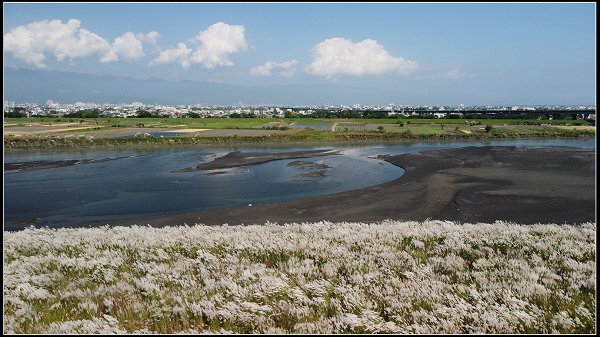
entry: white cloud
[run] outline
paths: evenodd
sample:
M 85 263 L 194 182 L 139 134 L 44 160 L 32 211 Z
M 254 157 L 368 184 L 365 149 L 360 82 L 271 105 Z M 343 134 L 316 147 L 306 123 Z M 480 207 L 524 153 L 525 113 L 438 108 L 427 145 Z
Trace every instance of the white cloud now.
M 452 80 L 459 79 L 466 76 L 466 75 L 462 70 L 462 69 L 458 67 L 443 73 L 434 76 L 435 78 L 444 79 L 448 79 Z
M 269 61 L 262 65 L 257 66 L 250 69 L 249 73 L 253 76 L 271 76 L 273 69 L 277 68 L 281 69 L 280 75 L 284 76 L 289 77 L 294 75 L 296 70 L 295 67 L 299 62 L 293 58 L 292 60 L 284 62 L 278 63 L 273 61 Z
M 151 61 L 149 65 L 177 62 L 181 64 L 183 68 L 187 68 L 192 64 L 200 64 L 204 67 L 210 69 L 219 66 L 232 66 L 233 62 L 229 59 L 229 55 L 247 49 L 247 44 L 245 40 L 245 30 L 244 26 L 238 25 L 230 25 L 220 22 L 212 25 L 197 35 L 193 41 L 199 41 L 200 45 L 192 54 L 190 49 L 183 43 L 179 43 L 177 48 L 164 50 L 159 57 Z
M 234 64 L 228 58 L 228 54 L 239 52 L 247 48 L 244 34 L 245 28 L 240 25 L 230 25 L 220 22 L 218 22 L 199 34 L 196 38 L 202 43 L 201 47 L 192 55 L 192 61 L 196 63 L 200 63 L 207 68 L 212 68 L 219 65 L 230 66 Z
M 110 48 L 110 44 L 103 38 L 85 29 L 80 28 L 81 22 L 76 19 L 71 19 L 66 24 L 59 20 L 54 20 L 50 21 L 46 20 L 33 22 L 29 24 L 15 27 L 8 33 L 4 35 L 4 50 L 15 57 L 20 59 L 39 68 L 46 68 L 44 61 L 47 54 L 53 54 L 58 61 L 62 61 L 66 59 L 72 60 L 78 57 L 84 57 L 98 53 L 106 53 Z
M 155 44 L 157 39 L 161 37 L 160 33 L 159 33 L 155 31 L 152 31 L 146 34 L 141 34 L 143 33 L 136 34 L 136 38 L 141 41 L 144 42 L 148 43 Z
M 100 62 L 104 63 L 117 61 L 121 59 L 137 60 L 144 56 L 142 42 L 154 43 L 160 37 L 160 33 L 152 31 L 146 34 L 135 34 L 128 32 L 115 39 L 112 45 L 100 36 L 81 27 L 81 22 L 75 18 L 63 24 L 61 20 L 43 21 L 38 21 L 25 25 L 15 27 L 8 33 L 4 35 L 4 50 L 16 57 L 39 68 L 46 68 L 45 60 L 48 55 L 54 55 L 57 61 L 68 60 L 71 64 L 75 58 L 84 57 L 96 54 L 100 55 Z
M 394 73 L 405 75 L 415 71 L 420 66 L 414 61 L 406 60 L 401 57 L 393 57 L 385 50 L 384 46 L 372 39 L 368 39 L 355 43 L 350 40 L 342 38 L 333 38 L 322 41 L 313 48 L 313 58 L 312 62 L 306 69 L 309 73 L 320 76 L 331 78 L 341 75 L 359 76 L 366 75 L 375 75 L 387 73 Z
M 100 62 L 105 63 L 117 61 L 121 58 L 132 60 L 137 60 L 144 56 L 144 53 L 142 43 L 132 32 L 127 32 L 120 37 L 117 37 L 113 43 L 110 49 L 100 60 Z M 137 35 L 143 35 L 142 33 Z
M 160 55 L 149 63 L 150 66 L 169 63 L 179 62 L 185 70 L 190 66 L 190 55 L 192 50 L 185 45 L 185 43 L 179 43 L 177 48 L 172 49 L 168 49 L 161 52 Z

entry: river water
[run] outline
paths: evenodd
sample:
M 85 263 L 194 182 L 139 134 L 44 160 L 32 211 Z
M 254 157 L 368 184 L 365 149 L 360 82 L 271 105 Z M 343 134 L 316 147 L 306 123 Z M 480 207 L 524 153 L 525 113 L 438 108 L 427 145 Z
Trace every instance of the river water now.
M 304 198 L 346 191 L 379 184 L 399 178 L 405 172 L 400 168 L 372 157 L 382 154 L 395 154 L 469 146 L 565 146 L 595 148 L 593 140 L 538 140 L 463 142 L 362 145 L 319 145 L 243 147 L 186 147 L 151 149 L 127 149 L 111 150 L 6 152 L 4 162 L 11 163 L 43 160 L 48 161 L 74 159 L 99 159 L 113 157 L 124 157 L 118 159 L 63 167 L 25 171 L 4 172 L 4 223 L 35 222 L 43 226 L 58 227 L 76 224 L 241 206 Z M 173 171 L 210 161 L 231 151 L 254 152 L 277 152 L 311 150 L 316 149 L 335 149 L 340 151 L 340 155 L 310 158 L 279 160 L 251 166 L 219 171 L 212 175 L 202 171 L 178 172 Z M 296 159 L 329 166 L 322 176 L 307 176 L 302 174 L 314 172 L 310 168 L 287 166 Z

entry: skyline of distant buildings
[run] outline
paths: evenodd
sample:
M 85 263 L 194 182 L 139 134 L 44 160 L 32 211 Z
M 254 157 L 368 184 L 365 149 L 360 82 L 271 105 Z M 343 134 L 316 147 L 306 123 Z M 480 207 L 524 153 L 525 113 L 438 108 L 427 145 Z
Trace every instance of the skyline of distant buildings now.
M 48 99 L 45 105 L 34 103 L 18 103 L 5 100 L 3 104 L 3 112 L 10 111 L 16 107 L 22 108 L 28 117 L 33 115 L 42 116 L 60 116 L 70 113 L 88 109 L 99 109 L 105 117 L 135 117 L 140 110 L 146 110 L 159 113 L 164 116 L 176 118 L 185 116 L 190 113 L 195 113 L 204 117 L 226 117 L 232 114 L 252 114 L 258 117 L 267 117 L 272 116 L 283 117 L 286 112 L 292 112 L 296 115 L 309 115 L 317 110 L 327 110 L 331 111 L 350 110 L 366 111 L 364 110 L 385 111 L 391 116 L 396 115 L 408 115 L 416 113 L 431 113 L 439 118 L 447 113 L 466 112 L 488 112 L 493 113 L 559 111 L 595 112 L 595 106 L 587 105 L 468 105 L 461 104 L 455 105 L 402 105 L 391 103 L 384 105 L 363 105 L 359 104 L 347 105 L 247 105 L 243 104 L 233 105 L 207 105 L 203 104 L 183 105 L 148 104 L 141 102 L 119 103 L 104 103 L 82 102 L 63 104 Z
M 346 104 L 339 104 L 335 105 L 326 103 L 321 105 L 308 104 L 304 105 L 292 104 L 245 104 L 241 102 L 236 104 L 204 104 L 200 103 L 194 104 L 153 104 L 135 101 L 136 102 L 122 102 L 116 103 L 106 102 L 102 103 L 92 102 L 86 102 L 64 103 L 56 102 L 52 99 L 48 99 L 44 105 L 32 102 L 20 102 L 5 100 L 3 102 L 4 109 L 9 105 L 13 107 L 20 105 L 31 105 L 44 106 L 52 108 L 57 107 L 82 107 L 87 108 L 105 106 L 121 106 L 144 107 L 158 106 L 181 107 L 263 107 L 268 106 L 272 107 L 337 108 L 369 109 L 384 108 L 420 108 L 441 109 L 453 108 L 456 110 L 482 109 L 495 110 L 529 110 L 533 111 L 537 110 L 562 109 L 574 110 L 583 109 L 595 109 L 595 105 L 575 104 L 566 104 L 564 105 L 552 104 L 543 105 L 527 104 L 518 105 L 512 104 L 493 104 L 487 105 L 475 104 L 471 105 L 461 104 L 397 104 L 393 103 L 383 104 L 368 104 L 364 105 L 359 103 L 350 105 Z

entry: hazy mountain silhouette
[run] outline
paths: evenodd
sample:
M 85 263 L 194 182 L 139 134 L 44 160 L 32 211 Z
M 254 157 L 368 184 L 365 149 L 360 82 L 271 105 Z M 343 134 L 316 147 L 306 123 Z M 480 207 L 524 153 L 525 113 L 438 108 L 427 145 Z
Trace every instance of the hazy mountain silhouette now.
M 291 85 L 245 86 L 186 80 L 172 81 L 155 78 L 140 80 L 123 76 L 99 75 L 51 70 L 36 70 L 21 68 L 4 68 L 4 100 L 19 102 L 29 102 L 43 104 L 49 99 L 62 103 L 86 102 L 107 103 L 124 103 L 138 101 L 150 104 L 217 104 L 224 105 L 241 103 L 248 104 L 299 105 L 348 104 L 385 104 L 393 102 L 422 100 L 414 94 L 389 90 L 379 90 L 339 85 Z

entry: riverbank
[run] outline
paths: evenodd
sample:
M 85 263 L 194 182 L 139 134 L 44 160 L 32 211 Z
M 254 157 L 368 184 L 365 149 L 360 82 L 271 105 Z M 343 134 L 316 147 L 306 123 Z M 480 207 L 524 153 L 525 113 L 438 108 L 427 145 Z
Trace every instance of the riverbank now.
M 4 150 L 91 148 L 96 149 L 122 147 L 146 147 L 188 145 L 249 145 L 278 144 L 331 143 L 365 143 L 388 142 L 417 141 L 447 141 L 451 140 L 464 141 L 525 139 L 591 139 L 595 137 L 595 130 L 587 130 L 567 129 L 551 127 L 530 127 L 517 128 L 492 128 L 489 132 L 481 131 L 466 133 L 460 130 L 438 133 L 439 130 L 422 129 L 419 133 L 412 130 L 400 132 L 373 131 L 365 132 L 341 132 L 309 130 L 282 132 L 265 135 L 261 133 L 253 136 L 235 134 L 231 135 L 210 137 L 198 136 L 164 137 L 155 137 L 149 136 L 129 138 L 111 138 L 95 137 L 93 132 L 83 135 L 76 135 L 59 136 L 55 135 L 33 136 L 4 136 Z M 260 133 L 264 130 L 255 130 Z
M 548 147 L 541 148 L 513 147 L 466 147 L 462 148 L 412 153 L 386 157 L 385 160 L 406 170 L 402 177 L 390 182 L 357 190 L 300 200 L 267 204 L 255 204 L 245 207 L 144 218 L 134 220 L 109 222 L 110 225 L 134 225 L 169 226 L 201 224 L 214 225 L 227 224 L 260 224 L 268 221 L 280 223 L 328 221 L 376 222 L 387 219 L 423 221 L 429 219 L 449 220 L 463 222 L 492 222 L 500 220 L 524 224 L 547 223 L 581 223 L 595 221 L 595 149 Z M 103 222 L 87 225 L 98 226 L 108 224 Z

